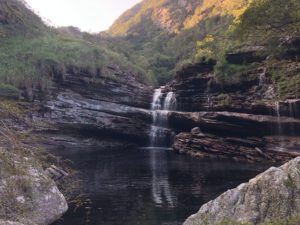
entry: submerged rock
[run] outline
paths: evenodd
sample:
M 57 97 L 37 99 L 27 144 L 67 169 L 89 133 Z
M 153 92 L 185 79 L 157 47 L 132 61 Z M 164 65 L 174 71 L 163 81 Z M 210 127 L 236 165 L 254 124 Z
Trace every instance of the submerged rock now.
M 282 220 L 299 215 L 300 211 L 300 157 L 299 157 L 278 168 L 273 167 L 248 182 L 249 183 L 242 184 L 235 189 L 229 190 L 214 200 L 211 201 L 201 207 L 198 213 L 194 214 L 185 221 L 184 225 L 212 225 L 221 224 L 226 221 L 235 222 L 248 222 L 253 224 L 257 224 L 265 222 Z

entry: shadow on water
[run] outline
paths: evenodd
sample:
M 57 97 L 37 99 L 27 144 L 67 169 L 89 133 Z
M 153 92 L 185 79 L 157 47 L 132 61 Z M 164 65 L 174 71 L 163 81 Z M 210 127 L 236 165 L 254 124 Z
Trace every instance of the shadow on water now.
M 168 149 L 152 148 L 147 148 L 135 149 L 119 149 L 115 150 L 109 149 L 104 150 L 98 149 L 79 149 L 75 150 L 67 149 L 55 153 L 73 161 L 75 166 L 84 176 L 84 192 L 90 195 L 92 202 L 92 208 L 89 225 L 174 225 L 181 224 L 190 215 L 196 212 L 201 205 L 216 197 L 223 192 L 238 185 L 239 184 L 246 181 L 265 169 L 266 167 L 250 164 L 241 163 L 229 161 L 207 160 L 194 159 L 187 156 L 179 155 Z M 61 221 L 54 224 L 56 225 L 85 225 L 85 214 L 83 208 L 73 212 L 71 208 Z

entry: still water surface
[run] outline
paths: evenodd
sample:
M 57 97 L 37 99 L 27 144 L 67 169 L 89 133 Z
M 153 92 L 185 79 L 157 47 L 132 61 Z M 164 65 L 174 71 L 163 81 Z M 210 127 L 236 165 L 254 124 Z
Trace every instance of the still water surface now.
M 102 150 L 96 148 L 92 149 L 68 149 L 60 151 L 56 153 L 74 162 L 74 166 L 84 175 L 84 189 L 85 193 L 89 194 L 92 201 L 92 207 L 89 225 L 176 225 L 180 224 L 190 215 L 198 211 L 201 205 L 214 198 L 226 190 L 234 187 L 243 182 L 247 181 L 266 168 L 258 165 L 233 162 L 232 161 L 204 160 L 194 159 L 188 156 L 179 155 L 170 150 L 157 148 L 153 149 L 122 149 L 114 150 L 110 149 Z M 86 225 L 85 218 L 85 214 L 82 209 L 75 212 L 69 210 L 65 217 L 54 225 Z

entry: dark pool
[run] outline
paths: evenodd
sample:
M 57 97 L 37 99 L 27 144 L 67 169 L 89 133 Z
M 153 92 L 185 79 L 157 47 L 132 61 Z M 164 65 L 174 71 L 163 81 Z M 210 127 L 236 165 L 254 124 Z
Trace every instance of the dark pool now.
M 106 150 L 94 148 L 92 149 L 68 149 L 60 151 L 58 154 L 73 161 L 76 168 L 81 171 L 84 176 L 84 191 L 89 194 L 92 201 L 92 207 L 89 225 L 174 225 L 181 224 L 190 215 L 198 211 L 201 205 L 214 198 L 226 190 L 234 187 L 241 183 L 246 181 L 265 169 L 266 167 L 250 164 L 240 163 L 224 160 L 220 161 L 216 160 L 204 160 L 194 159 L 188 156 L 179 155 L 170 150 L 162 149 L 120 149 L 116 150 L 108 149 Z M 55 223 L 55 225 L 86 225 L 86 217 L 85 210 L 80 209 L 75 212 L 71 209 L 60 222 Z

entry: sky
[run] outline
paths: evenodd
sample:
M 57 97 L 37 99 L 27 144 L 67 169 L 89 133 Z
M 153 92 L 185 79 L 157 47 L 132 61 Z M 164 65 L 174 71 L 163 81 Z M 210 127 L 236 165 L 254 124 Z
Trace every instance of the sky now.
M 36 12 L 45 20 L 49 20 L 51 25 L 58 26 L 74 26 L 79 28 L 83 31 L 92 32 L 97 32 L 107 30 L 118 17 L 125 11 L 133 6 L 142 0 L 26 0 L 29 6 Z

